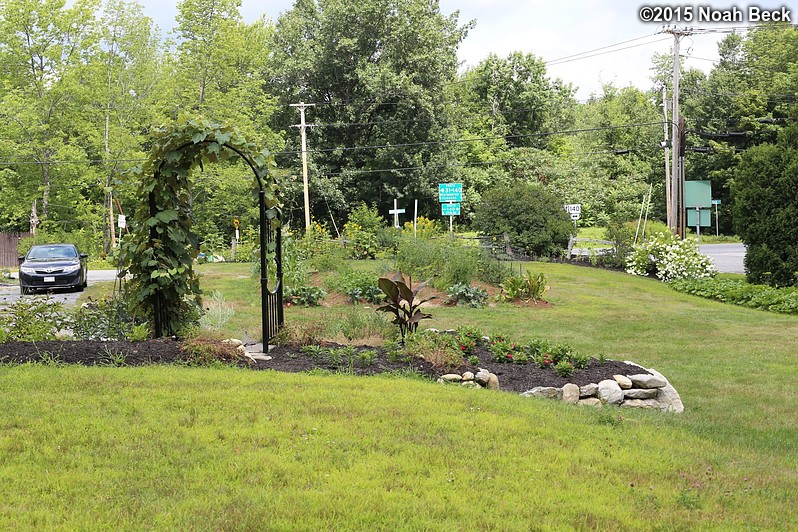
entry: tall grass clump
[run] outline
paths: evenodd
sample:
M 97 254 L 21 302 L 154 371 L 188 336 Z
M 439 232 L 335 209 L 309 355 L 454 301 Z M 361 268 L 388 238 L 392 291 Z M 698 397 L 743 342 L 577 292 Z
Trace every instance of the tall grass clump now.
M 455 241 L 445 237 L 437 239 L 414 239 L 410 237 L 404 237 L 399 240 L 397 249 L 396 264 L 397 269 L 409 275 L 413 278 L 427 280 L 433 287 L 443 290 L 455 284 L 467 284 L 477 277 L 479 270 L 479 250 L 472 248 L 466 247 Z

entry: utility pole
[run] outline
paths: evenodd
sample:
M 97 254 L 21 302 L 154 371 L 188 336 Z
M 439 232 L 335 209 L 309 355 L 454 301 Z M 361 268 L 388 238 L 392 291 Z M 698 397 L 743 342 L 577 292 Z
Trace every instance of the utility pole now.
M 679 114 L 680 45 L 680 39 L 684 36 L 692 34 L 692 30 L 685 29 L 681 30 L 675 27 L 663 29 L 662 33 L 670 33 L 674 36 L 673 55 L 673 70 L 672 121 L 672 132 L 671 136 L 673 145 L 672 156 L 670 192 L 671 196 L 670 201 L 671 215 L 669 219 L 669 228 L 682 239 L 685 235 L 684 221 L 686 216 L 683 212 L 684 204 L 683 189 L 684 169 L 681 167 L 684 161 L 683 155 L 684 151 L 683 143 L 684 139 L 683 122 Z
M 663 85 L 662 92 L 662 104 L 664 120 L 663 124 L 664 130 L 664 136 L 663 145 L 665 152 L 665 183 L 667 222 L 669 228 L 674 228 L 671 196 L 672 194 L 671 185 L 670 162 L 670 145 L 668 137 L 668 120 L 667 97 L 667 89 Z
M 299 108 L 300 114 L 300 124 L 293 127 L 300 127 L 301 143 L 301 152 L 303 176 L 304 197 L 305 217 L 305 225 L 306 233 L 309 234 L 311 225 L 310 217 L 309 194 L 307 160 L 306 137 L 306 129 L 308 126 L 305 121 L 305 108 L 316 106 L 313 104 L 307 104 L 301 102 L 297 104 L 290 104 L 290 106 Z

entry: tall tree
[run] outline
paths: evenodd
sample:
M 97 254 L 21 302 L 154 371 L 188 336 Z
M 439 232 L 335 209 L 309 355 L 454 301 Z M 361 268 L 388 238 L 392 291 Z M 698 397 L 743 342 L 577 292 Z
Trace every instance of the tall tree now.
M 106 252 L 114 239 L 114 221 L 110 214 L 116 210 L 113 198 L 113 190 L 126 187 L 120 177 L 131 165 L 127 161 L 143 158 L 147 139 L 146 133 L 155 124 L 163 120 L 165 86 L 169 83 L 167 71 L 162 70 L 165 50 L 158 32 L 151 19 L 145 17 L 140 3 L 123 0 L 107 0 L 100 21 L 100 46 L 90 64 L 94 74 L 89 90 L 94 94 L 91 98 L 99 108 L 90 117 L 93 127 L 89 140 L 93 159 L 103 161 L 104 213 L 104 248 Z M 124 208 L 132 209 L 133 205 L 128 203 Z
M 15 183 L 25 190 L 27 200 L 39 199 L 38 217 L 45 219 L 50 213 L 52 188 L 59 184 L 61 192 L 70 195 L 76 189 L 87 186 L 87 176 L 74 166 L 52 164 L 59 159 L 86 159 L 86 151 L 70 140 L 82 133 L 78 131 L 83 121 L 74 120 L 76 110 L 89 103 L 81 100 L 83 83 L 87 80 L 84 58 L 93 53 L 98 41 L 94 11 L 99 7 L 99 0 L 77 0 L 67 9 L 64 0 L 7 0 L 0 5 L 0 57 L 2 84 L 0 96 L 0 113 L 6 125 L 2 133 L 5 142 L 4 155 L 25 162 L 15 168 L 18 179 Z M 18 227 L 22 221 L 15 220 Z
M 181 62 L 186 77 L 195 83 L 187 89 L 195 98 L 196 107 L 201 108 L 205 100 L 206 87 L 218 67 L 218 56 L 217 49 L 231 28 L 235 26 L 241 21 L 240 12 L 241 0 L 182 0 L 177 5 L 178 11 L 176 32 L 181 40 L 179 47 L 180 55 L 188 61 Z
M 316 212 L 326 214 L 327 206 L 340 212 L 363 201 L 388 205 L 390 198 L 420 198 L 429 211 L 436 205 L 433 186 L 441 176 L 435 155 L 440 152 L 446 107 L 445 87 L 455 79 L 457 65 L 456 50 L 469 26 L 459 26 L 457 13 L 447 16 L 441 13 L 437 0 L 370 0 L 354 3 L 343 0 L 297 0 L 292 10 L 283 14 L 277 22 L 275 38 L 276 45 L 270 79 L 286 107 L 277 118 L 281 128 L 286 128 L 298 122 L 296 110 L 288 107 L 288 103 L 311 102 L 317 104 L 307 116 L 317 125 L 312 131 L 309 148 L 314 149 L 311 164 L 314 172 L 310 179 Z M 297 156 L 284 162 L 296 164 Z M 296 142 L 288 148 L 296 151 Z

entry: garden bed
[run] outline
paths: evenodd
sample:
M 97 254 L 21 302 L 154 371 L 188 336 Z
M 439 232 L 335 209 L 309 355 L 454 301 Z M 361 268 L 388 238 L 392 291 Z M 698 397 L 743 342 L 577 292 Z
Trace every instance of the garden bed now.
M 520 393 L 536 387 L 561 387 L 567 383 L 582 385 L 600 382 L 619 374 L 626 375 L 646 372 L 639 367 L 618 361 L 590 359 L 585 369 L 575 369 L 570 377 L 561 377 L 552 368 L 542 369 L 531 363 L 519 364 L 494 362 L 488 349 L 477 347 L 474 354 L 479 360 L 478 364 L 465 363 L 459 367 L 436 367 L 421 359 L 408 360 L 390 356 L 383 348 L 357 347 L 355 353 L 373 350 L 373 358 L 353 356 L 351 366 L 348 359 L 336 360 L 332 357 L 313 356 L 294 347 L 278 346 L 269 351 L 270 360 L 240 360 L 237 364 L 259 370 L 272 370 L 290 372 L 307 372 L 315 370 L 351 373 L 357 375 L 370 375 L 413 371 L 434 380 L 447 373 L 471 371 L 483 368 L 498 376 L 502 390 Z M 9 342 L 0 344 L 0 363 L 22 363 L 33 362 L 117 366 L 134 366 L 150 364 L 183 364 L 191 362 L 192 357 L 181 348 L 182 342 L 166 339 L 136 342 L 118 341 L 65 341 Z M 338 349 L 344 347 L 328 343 L 327 348 Z

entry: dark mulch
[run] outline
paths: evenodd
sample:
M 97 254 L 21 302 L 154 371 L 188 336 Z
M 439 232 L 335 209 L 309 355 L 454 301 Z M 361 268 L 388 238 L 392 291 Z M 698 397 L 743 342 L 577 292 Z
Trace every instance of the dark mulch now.
M 405 361 L 389 359 L 381 349 L 376 349 L 377 355 L 369 365 L 357 359 L 351 368 L 345 361 L 339 364 L 313 357 L 294 348 L 281 346 L 274 348 L 269 354 L 272 360 L 253 363 L 241 361 L 241 365 L 260 370 L 268 369 L 289 372 L 304 372 L 313 370 L 350 371 L 357 375 L 372 375 L 381 373 L 411 370 L 432 378 L 448 373 L 469 371 L 476 372 L 478 366 L 496 374 L 503 390 L 521 392 L 540 386 L 560 387 L 569 382 L 580 386 L 611 378 L 615 374 L 629 375 L 647 372 L 641 368 L 617 361 L 607 360 L 601 365 L 597 359 L 591 359 L 586 369 L 575 370 L 573 375 L 567 378 L 559 377 L 553 369 L 541 369 L 533 364 L 510 364 L 493 362 L 488 351 L 478 347 L 476 354 L 480 361 L 478 365 L 465 364 L 458 368 L 436 368 L 424 360 Z M 11 342 L 0 344 L 0 363 L 19 363 L 43 361 L 90 365 L 118 365 L 124 355 L 124 365 L 136 365 L 185 362 L 189 359 L 181 349 L 181 342 L 166 339 L 137 342 L 111 341 L 69 341 Z M 358 352 L 374 348 L 358 347 Z

